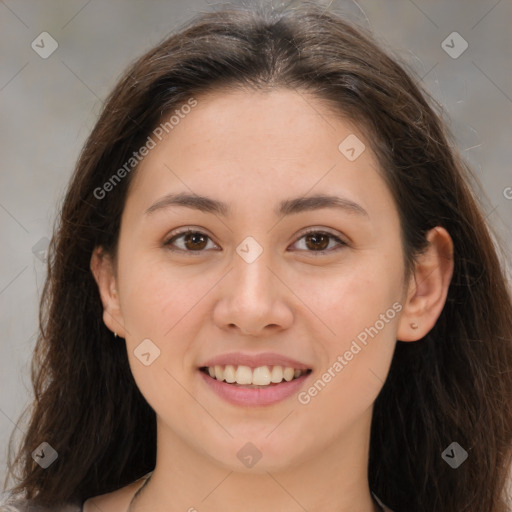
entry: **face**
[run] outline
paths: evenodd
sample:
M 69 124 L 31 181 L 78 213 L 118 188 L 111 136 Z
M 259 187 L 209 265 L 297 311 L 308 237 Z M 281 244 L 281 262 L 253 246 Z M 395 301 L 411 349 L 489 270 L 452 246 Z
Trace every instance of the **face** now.
M 364 133 L 311 96 L 287 90 L 218 92 L 196 98 L 197 104 L 143 160 L 131 184 L 122 219 L 114 279 L 118 304 L 104 320 L 125 338 L 132 372 L 139 388 L 157 415 L 159 428 L 206 459 L 235 470 L 245 470 L 237 452 L 250 441 L 263 456 L 255 470 L 275 470 L 304 462 L 353 434 L 363 418 L 367 417 L 387 375 L 395 345 L 404 287 L 404 268 L 398 212 Z

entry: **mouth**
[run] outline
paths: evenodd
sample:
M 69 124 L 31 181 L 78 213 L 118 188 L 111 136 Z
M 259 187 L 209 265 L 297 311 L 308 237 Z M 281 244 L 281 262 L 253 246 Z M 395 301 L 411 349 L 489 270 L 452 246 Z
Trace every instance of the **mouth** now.
M 311 373 L 312 369 L 301 369 L 288 366 L 274 365 L 266 365 L 253 368 L 243 365 L 229 365 L 202 366 L 198 369 L 212 379 L 237 387 L 241 387 L 249 389 L 264 389 L 281 385 L 298 379 Z
M 258 406 L 269 406 L 290 398 L 301 390 L 313 375 L 314 370 L 306 363 L 289 357 L 285 355 L 272 352 L 249 353 L 245 352 L 232 352 L 218 355 L 209 360 L 204 361 L 197 367 L 199 376 L 209 391 L 229 404 L 243 407 Z

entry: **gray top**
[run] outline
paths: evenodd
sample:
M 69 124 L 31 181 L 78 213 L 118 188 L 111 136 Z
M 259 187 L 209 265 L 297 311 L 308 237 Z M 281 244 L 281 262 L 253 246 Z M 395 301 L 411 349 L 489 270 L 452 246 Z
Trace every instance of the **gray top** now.
M 18 498 L 18 499 L 8 497 L 6 498 L 0 499 L 0 512 L 82 512 L 82 506 L 75 504 L 67 504 L 57 509 L 53 507 L 51 509 L 32 504 L 27 500 Z M 380 505 L 384 508 L 385 512 L 392 512 L 389 508 L 384 505 L 380 499 L 372 492 L 372 494 Z
M 36 505 L 25 499 L 20 499 L 8 498 L 0 501 L 0 512 L 81 512 L 82 507 L 76 504 L 68 504 L 57 509 L 54 507 L 48 508 Z
M 53 506 L 49 507 L 45 507 L 35 504 L 31 501 L 18 495 L 14 496 L 8 492 L 0 493 L 0 512 L 83 512 L 83 503 L 66 503 L 58 507 Z M 144 479 L 147 479 L 152 473 L 152 471 L 131 484 L 132 485 Z

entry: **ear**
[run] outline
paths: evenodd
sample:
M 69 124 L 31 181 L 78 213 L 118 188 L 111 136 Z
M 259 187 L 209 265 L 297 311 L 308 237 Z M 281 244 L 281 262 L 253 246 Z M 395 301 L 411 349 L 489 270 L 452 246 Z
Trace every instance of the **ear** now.
M 451 237 L 445 229 L 439 226 L 430 230 L 427 235 L 428 246 L 424 252 L 418 256 L 408 286 L 407 295 L 398 326 L 397 339 L 401 341 L 415 341 L 424 337 L 434 326 L 444 306 L 453 272 L 453 243 Z
M 126 338 L 125 333 L 124 320 L 121 311 L 117 289 L 117 280 L 112 257 L 104 251 L 102 247 L 96 247 L 93 252 L 90 263 L 90 267 L 98 287 L 103 307 L 103 320 L 106 325 L 113 333 L 117 333 L 122 338 Z

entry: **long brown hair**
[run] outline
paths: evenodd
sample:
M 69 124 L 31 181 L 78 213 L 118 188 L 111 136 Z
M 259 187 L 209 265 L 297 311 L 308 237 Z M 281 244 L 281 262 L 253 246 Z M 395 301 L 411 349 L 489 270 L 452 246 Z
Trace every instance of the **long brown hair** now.
M 100 297 L 89 266 L 92 251 L 97 245 L 115 253 L 126 192 L 136 168 L 112 186 L 105 197 L 98 192 L 143 144 L 164 116 L 205 91 L 226 87 L 253 89 L 288 88 L 311 93 L 365 129 L 399 210 L 407 268 L 426 244 L 425 233 L 436 225 L 445 227 L 454 241 L 454 271 L 446 304 L 433 330 L 416 343 L 398 342 L 387 380 L 375 403 L 370 443 L 369 486 L 394 512 L 506 512 L 505 485 L 512 458 L 512 302 L 493 239 L 469 184 L 469 170 L 456 150 L 435 103 L 405 68 L 379 48 L 367 32 L 313 2 L 294 6 L 229 8 L 197 16 L 189 24 L 137 60 L 116 85 L 82 151 L 66 195 L 50 247 L 47 278 L 41 300 L 40 331 L 34 355 L 32 374 L 35 398 L 26 432 L 9 472 L 19 483 L 11 490 L 44 505 L 83 500 L 122 487 L 154 469 L 156 457 L 156 415 L 139 392 L 131 374 L 124 344 L 117 342 L 103 323 Z M 58 452 L 58 460 L 45 470 L 35 463 L 30 454 L 44 440 Z M 468 459 L 457 469 L 452 469 L 440 454 L 454 441 L 468 452 Z

